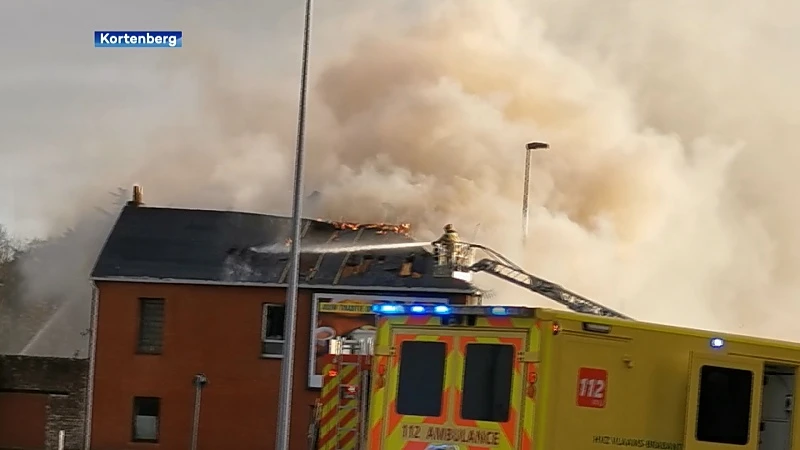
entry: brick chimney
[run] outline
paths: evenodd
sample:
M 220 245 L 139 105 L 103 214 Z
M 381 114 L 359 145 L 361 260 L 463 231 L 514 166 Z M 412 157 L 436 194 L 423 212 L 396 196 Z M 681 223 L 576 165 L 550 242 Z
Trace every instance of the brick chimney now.
M 143 199 L 142 188 L 138 185 L 134 185 L 133 190 L 132 199 L 128 203 L 129 206 L 139 206 L 143 205 Z

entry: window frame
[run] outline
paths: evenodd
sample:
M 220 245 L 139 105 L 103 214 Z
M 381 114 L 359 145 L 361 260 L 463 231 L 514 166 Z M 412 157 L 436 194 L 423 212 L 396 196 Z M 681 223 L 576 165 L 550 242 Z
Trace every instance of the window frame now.
M 508 423 L 511 419 L 511 410 L 513 403 L 514 384 L 515 382 L 515 366 L 516 349 L 514 345 L 505 343 L 500 343 L 468 342 L 464 348 L 464 360 L 462 368 L 461 381 L 461 389 L 459 394 L 461 398 L 460 406 L 457 412 L 459 419 L 463 421 L 465 420 L 498 423 Z M 508 367 L 508 390 L 506 402 L 505 420 L 494 420 L 471 417 L 464 417 L 464 408 L 467 404 L 463 398 L 475 398 L 464 395 L 467 390 L 466 382 L 468 373 L 469 351 L 471 347 L 502 347 L 511 349 L 511 357 L 509 360 L 510 364 Z
M 140 443 L 159 443 L 160 439 L 161 409 L 161 397 L 145 396 L 136 396 L 133 398 L 132 405 L 131 442 Z M 155 437 L 154 439 L 142 438 L 137 437 L 137 418 L 141 416 L 144 417 L 156 417 Z M 154 399 L 157 406 L 157 414 L 154 416 L 150 415 L 138 414 L 141 408 L 140 401 L 153 401 Z
M 751 443 L 752 439 L 750 429 L 752 424 L 753 414 L 754 389 L 759 386 L 755 386 L 756 374 L 751 370 L 743 368 L 729 367 L 711 364 L 704 364 L 700 366 L 698 374 L 699 378 L 697 387 L 698 391 L 696 410 L 694 439 L 699 442 L 721 445 L 725 445 L 741 447 L 746 446 Z M 718 372 L 727 372 L 725 376 L 730 380 L 730 375 L 735 372 L 749 375 L 749 383 L 747 411 L 747 423 L 744 443 L 734 438 L 739 437 L 727 432 L 725 438 L 718 436 L 707 436 L 714 433 L 710 431 L 701 431 L 701 427 L 706 428 L 701 424 L 705 423 L 706 414 L 701 414 L 704 408 L 704 398 L 706 402 L 714 400 L 711 398 L 706 399 L 703 395 L 704 385 L 706 389 L 708 386 L 704 381 L 706 374 L 705 369 L 710 369 Z M 719 406 L 710 406 L 710 408 L 719 409 Z
M 439 341 L 405 340 L 401 342 L 399 350 L 399 358 L 396 383 L 397 399 L 393 413 L 404 416 L 408 416 L 428 418 L 440 418 L 446 411 L 448 399 L 444 398 L 446 379 L 448 375 L 448 368 L 449 356 L 447 343 Z M 403 346 L 408 345 L 427 345 L 431 344 L 441 348 L 442 353 L 441 357 L 442 369 L 442 374 L 439 387 L 437 399 L 439 400 L 438 411 L 438 415 L 417 414 L 413 414 L 400 409 L 403 404 L 400 399 L 412 398 L 412 396 L 400 395 L 404 385 L 403 381 L 404 355 Z M 414 385 L 421 380 L 411 377 L 409 383 Z M 429 376 L 426 380 L 426 384 L 433 382 L 434 378 Z
M 267 359 L 282 359 L 286 342 L 285 329 L 285 322 L 280 325 L 281 329 L 282 339 L 268 338 L 266 334 L 268 329 L 269 315 L 270 308 L 281 309 L 284 321 L 286 316 L 286 309 L 284 304 L 263 302 L 262 304 L 261 321 L 260 348 L 260 357 Z M 271 353 L 265 351 L 269 344 L 280 344 L 281 353 Z
M 139 355 L 152 355 L 157 356 L 163 354 L 164 346 L 164 339 L 166 308 L 166 303 L 164 297 L 138 297 L 138 327 L 135 353 Z M 160 304 L 160 323 L 157 340 L 157 344 L 147 344 L 149 337 L 145 340 L 145 331 L 148 321 L 145 313 L 148 305 Z M 148 320 L 152 320 L 151 316 Z

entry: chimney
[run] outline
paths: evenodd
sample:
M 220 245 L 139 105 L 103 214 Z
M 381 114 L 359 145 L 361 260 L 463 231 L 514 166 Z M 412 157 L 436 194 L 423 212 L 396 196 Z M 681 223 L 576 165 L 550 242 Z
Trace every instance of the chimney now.
M 143 198 L 142 189 L 140 185 L 134 185 L 133 188 L 132 200 L 128 202 L 128 206 L 139 206 L 143 205 Z

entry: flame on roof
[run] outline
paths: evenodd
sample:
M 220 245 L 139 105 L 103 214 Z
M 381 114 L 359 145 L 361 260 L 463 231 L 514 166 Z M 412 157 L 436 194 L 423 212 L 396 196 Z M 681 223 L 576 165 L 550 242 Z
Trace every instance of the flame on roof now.
M 394 233 L 406 236 L 409 236 L 411 227 L 410 223 L 393 224 L 379 223 L 362 224 L 353 222 L 341 222 L 331 221 L 329 223 L 339 230 L 349 230 L 356 231 L 364 229 L 371 230 L 375 230 L 379 234 L 383 235 L 385 234 Z

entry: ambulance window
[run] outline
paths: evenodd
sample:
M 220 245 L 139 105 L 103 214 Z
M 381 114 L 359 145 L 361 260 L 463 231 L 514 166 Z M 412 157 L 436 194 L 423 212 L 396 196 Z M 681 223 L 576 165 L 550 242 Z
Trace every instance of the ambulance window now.
M 751 410 L 751 395 L 753 386 L 753 375 L 751 371 L 706 365 L 701 367 L 697 416 L 696 437 L 698 441 L 738 445 L 746 445 L 749 440 L 749 434 Z
M 463 380 L 461 414 L 462 419 L 501 422 L 509 421 L 509 416 L 514 358 L 514 346 L 502 344 L 467 344 Z
M 439 417 L 442 413 L 442 399 L 445 371 L 446 346 L 444 342 L 416 341 L 406 341 L 401 344 L 396 408 L 397 414 L 418 416 Z

